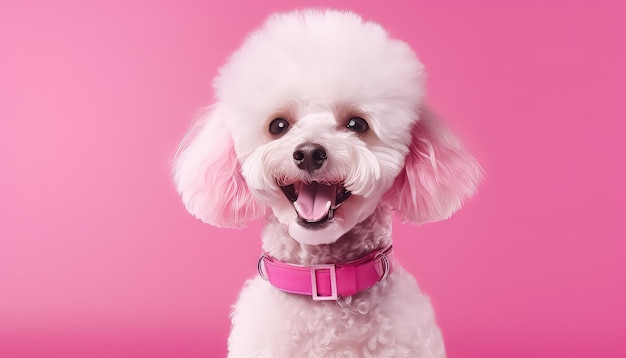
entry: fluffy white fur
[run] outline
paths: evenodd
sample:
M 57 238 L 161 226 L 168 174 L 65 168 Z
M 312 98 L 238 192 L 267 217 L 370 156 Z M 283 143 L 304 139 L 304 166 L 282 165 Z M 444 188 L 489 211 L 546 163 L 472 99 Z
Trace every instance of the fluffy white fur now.
M 241 227 L 251 220 L 265 216 L 269 222 L 262 235 L 263 249 L 281 261 L 302 265 L 345 262 L 359 258 L 374 250 L 391 244 L 391 214 L 394 210 L 404 219 L 416 224 L 445 219 L 460 207 L 463 200 L 472 195 L 481 176 L 481 169 L 459 142 L 423 104 L 425 71 L 408 44 L 390 38 L 383 28 L 349 12 L 306 10 L 274 15 L 234 53 L 215 80 L 216 104 L 207 110 L 182 143 L 175 162 L 174 175 L 177 188 L 188 210 L 203 221 L 221 227 Z M 429 301 L 409 274 L 398 265 L 396 271 L 370 289 L 335 301 L 314 301 L 309 297 L 283 293 L 259 277 L 247 281 L 232 315 L 233 328 L 229 340 L 229 357 L 445 357 L 445 350 Z M 280 186 L 311 182 L 341 185 L 353 194 L 334 211 L 334 218 L 322 224 L 303 225 L 293 205 Z M 294 149 L 304 143 L 316 143 L 326 148 L 327 158 L 318 170 L 301 170 L 294 161 Z M 350 130 L 346 124 L 354 117 L 365 118 L 370 130 L 361 133 Z M 278 135 L 269 132 L 270 124 L 276 118 L 284 118 L 289 124 L 288 130 Z

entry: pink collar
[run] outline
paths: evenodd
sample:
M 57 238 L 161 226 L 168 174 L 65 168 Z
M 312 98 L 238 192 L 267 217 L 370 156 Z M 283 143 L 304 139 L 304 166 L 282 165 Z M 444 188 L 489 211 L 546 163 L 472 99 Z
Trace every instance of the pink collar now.
M 340 297 L 350 296 L 371 287 L 388 276 L 395 269 L 395 263 L 392 246 L 372 252 L 360 259 L 342 264 L 326 264 L 306 266 L 284 263 L 265 253 L 260 256 L 258 263 L 258 270 L 261 277 L 277 288 L 283 291 L 302 295 L 311 296 L 313 300 L 336 300 Z

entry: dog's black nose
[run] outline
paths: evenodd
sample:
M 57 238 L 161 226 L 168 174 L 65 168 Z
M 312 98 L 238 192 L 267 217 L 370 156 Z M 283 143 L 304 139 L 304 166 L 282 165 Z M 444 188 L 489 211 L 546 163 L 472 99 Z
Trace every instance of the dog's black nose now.
M 303 143 L 296 147 L 293 153 L 293 158 L 296 164 L 300 169 L 305 170 L 310 173 L 317 169 L 322 167 L 327 158 L 327 154 L 325 149 L 322 145 L 314 143 Z

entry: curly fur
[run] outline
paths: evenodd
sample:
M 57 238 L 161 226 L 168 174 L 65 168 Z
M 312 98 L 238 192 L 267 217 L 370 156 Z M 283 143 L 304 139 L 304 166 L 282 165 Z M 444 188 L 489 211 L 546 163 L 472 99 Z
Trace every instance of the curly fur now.
M 262 236 L 263 250 L 281 261 L 301 265 L 340 263 L 357 259 L 376 249 L 391 245 L 391 215 L 395 210 L 404 220 L 417 224 L 446 219 L 475 191 L 481 176 L 481 169 L 456 138 L 423 103 L 425 74 L 422 65 L 406 43 L 390 38 L 383 28 L 352 13 L 329 10 L 306 10 L 274 15 L 233 54 L 214 82 L 218 102 L 204 113 L 179 148 L 173 170 L 176 186 L 188 210 L 203 221 L 219 227 L 241 227 L 251 220 L 265 216 L 268 222 Z M 353 296 L 322 302 L 280 291 L 258 277 L 246 283 L 234 308 L 228 357 L 445 357 L 444 345 L 427 296 L 422 293 L 412 276 L 396 263 L 396 271 L 374 286 Z M 334 218 L 322 224 L 303 225 L 292 203 L 280 188 L 290 184 L 312 182 L 341 186 L 353 194 L 334 211 Z M 294 162 L 294 148 L 303 143 L 315 143 L 323 146 L 328 154 L 322 167 L 311 171 L 301 169 Z M 347 129 L 346 122 L 355 117 L 366 119 L 370 130 L 358 133 Z M 269 126 L 274 118 L 284 118 L 289 124 L 288 130 L 279 135 L 270 133 Z

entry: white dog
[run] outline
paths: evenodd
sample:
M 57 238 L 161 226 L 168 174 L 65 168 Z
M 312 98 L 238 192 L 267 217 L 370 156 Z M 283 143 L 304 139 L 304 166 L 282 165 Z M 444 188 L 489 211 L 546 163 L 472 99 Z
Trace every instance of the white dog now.
M 174 166 L 175 184 L 188 210 L 199 219 L 219 227 L 241 227 L 251 220 L 265 216 L 269 222 L 262 235 L 263 253 L 258 263 L 259 277 L 247 281 L 233 310 L 228 357 L 445 357 L 444 345 L 427 296 L 422 293 L 415 281 L 394 259 L 391 235 L 391 213 L 395 210 L 404 220 L 417 224 L 446 219 L 476 190 L 482 170 L 454 136 L 423 106 L 425 70 L 407 44 L 391 38 L 383 28 L 350 12 L 307 10 L 274 15 L 235 52 L 214 81 L 217 99 L 181 144 Z

